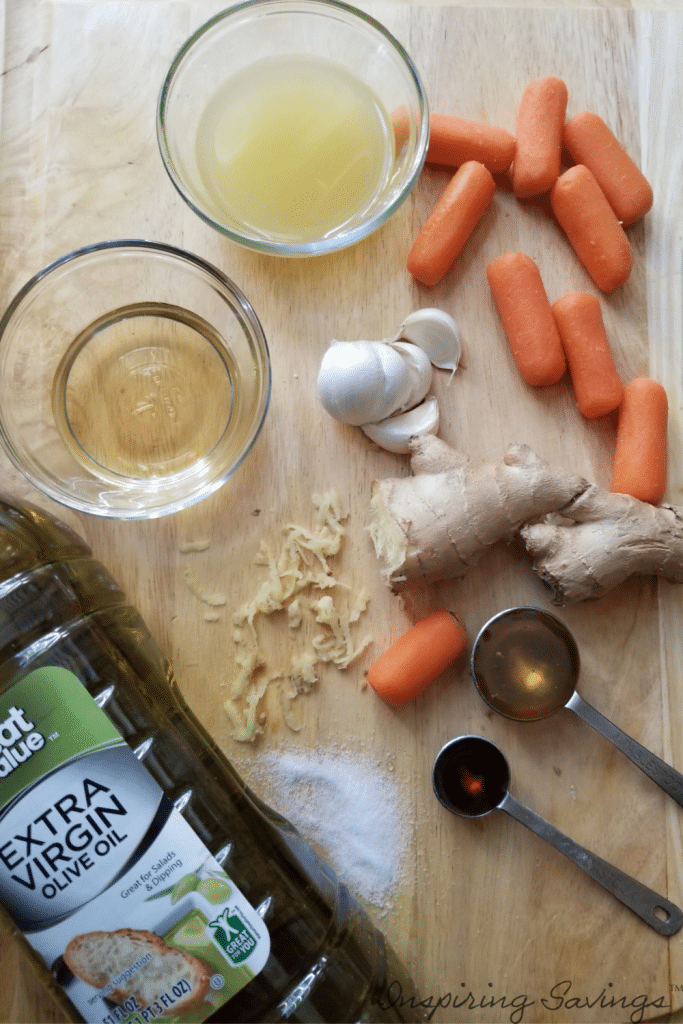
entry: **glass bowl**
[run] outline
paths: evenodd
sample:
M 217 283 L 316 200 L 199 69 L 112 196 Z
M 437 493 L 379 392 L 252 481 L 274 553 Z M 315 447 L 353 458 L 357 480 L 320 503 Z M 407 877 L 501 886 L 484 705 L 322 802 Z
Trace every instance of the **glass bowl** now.
M 226 481 L 247 456 L 263 424 L 270 398 L 271 374 L 267 343 L 256 313 L 239 289 L 222 273 L 198 257 L 167 245 L 139 240 L 119 240 L 89 246 L 70 253 L 39 272 L 18 292 L 0 321 L 0 439 L 10 459 L 30 482 L 54 500 L 82 512 L 119 519 L 153 518 L 182 509 L 212 493 Z
M 424 164 L 429 136 L 429 114 L 424 89 L 414 64 L 400 43 L 376 19 L 338 0 L 245 0 L 210 19 L 186 41 L 171 64 L 160 93 L 157 111 L 157 135 L 164 166 L 181 196 L 203 220 L 238 244 L 264 253 L 292 257 L 325 254 L 354 244 L 382 225 L 410 194 Z

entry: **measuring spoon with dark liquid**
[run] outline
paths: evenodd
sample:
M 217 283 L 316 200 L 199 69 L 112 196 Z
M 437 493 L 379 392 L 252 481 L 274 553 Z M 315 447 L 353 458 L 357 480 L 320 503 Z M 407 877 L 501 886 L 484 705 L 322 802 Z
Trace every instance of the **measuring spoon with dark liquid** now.
M 506 812 L 564 855 L 661 935 L 668 936 L 677 932 L 683 923 L 683 914 L 677 906 L 569 838 L 510 794 L 510 772 L 507 760 L 496 745 L 481 737 L 469 735 L 449 741 L 435 758 L 432 774 L 433 789 L 438 799 L 449 811 L 463 817 L 482 817 L 498 809 Z
M 571 710 L 619 749 L 653 781 L 683 807 L 683 775 L 625 733 L 580 696 L 575 688 L 579 673 L 580 661 L 577 644 L 564 623 L 551 613 L 534 607 L 513 607 L 497 614 L 483 626 L 476 638 L 471 657 L 471 672 L 480 694 L 491 708 L 505 717 L 519 721 L 538 721 L 563 708 Z

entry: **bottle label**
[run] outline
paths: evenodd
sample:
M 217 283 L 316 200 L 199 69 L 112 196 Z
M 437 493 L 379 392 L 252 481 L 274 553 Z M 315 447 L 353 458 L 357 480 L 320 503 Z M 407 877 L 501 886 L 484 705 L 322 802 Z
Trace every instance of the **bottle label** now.
M 86 1021 L 101 1024 L 146 1024 L 163 1016 L 165 1022 L 203 1022 L 261 971 L 269 955 L 270 939 L 263 921 L 188 824 L 75 675 L 57 666 L 31 672 L 0 697 L 0 900 Z

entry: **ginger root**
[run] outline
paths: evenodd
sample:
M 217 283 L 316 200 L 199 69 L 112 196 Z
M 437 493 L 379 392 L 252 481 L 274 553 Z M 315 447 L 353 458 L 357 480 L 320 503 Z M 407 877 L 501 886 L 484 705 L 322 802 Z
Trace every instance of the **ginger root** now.
M 381 574 L 385 583 L 397 592 L 411 585 L 451 580 L 463 577 L 488 547 L 498 541 L 512 539 L 523 524 L 564 507 L 590 485 L 579 476 L 553 470 L 525 445 L 512 444 L 501 463 L 476 465 L 434 435 L 411 438 L 411 477 L 373 481 L 371 501 L 372 517 L 369 529 L 377 556 L 382 564 Z
M 553 470 L 524 445 L 511 444 L 502 463 L 477 465 L 432 435 L 411 439 L 411 477 L 374 481 L 371 502 L 373 518 L 369 528 L 385 583 L 397 592 L 411 585 L 453 580 L 464 576 L 486 548 L 498 541 L 520 536 L 537 574 L 551 590 L 554 604 L 565 604 L 599 597 L 631 576 L 656 575 L 671 583 L 683 583 L 683 507 L 654 506 L 627 495 L 605 491 L 580 477 Z
M 533 568 L 551 590 L 553 603 L 560 605 L 599 597 L 631 576 L 655 574 L 672 583 L 683 583 L 683 509 L 667 505 L 654 506 L 629 496 L 610 492 L 592 485 L 561 510 L 561 518 L 550 516 L 548 521 L 525 525 L 519 534 L 532 560 Z

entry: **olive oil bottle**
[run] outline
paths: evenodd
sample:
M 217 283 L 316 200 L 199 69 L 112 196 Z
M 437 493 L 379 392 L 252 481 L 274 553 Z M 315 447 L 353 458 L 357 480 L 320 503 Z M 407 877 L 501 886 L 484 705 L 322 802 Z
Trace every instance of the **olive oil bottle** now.
M 22 938 L 47 983 L 73 1020 L 120 1024 L 220 1021 L 412 1021 L 422 1019 L 417 995 L 403 967 L 358 902 L 290 824 L 262 803 L 247 787 L 183 701 L 170 666 L 118 586 L 77 535 L 39 509 L 0 499 L 0 905 L 4 922 Z

